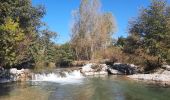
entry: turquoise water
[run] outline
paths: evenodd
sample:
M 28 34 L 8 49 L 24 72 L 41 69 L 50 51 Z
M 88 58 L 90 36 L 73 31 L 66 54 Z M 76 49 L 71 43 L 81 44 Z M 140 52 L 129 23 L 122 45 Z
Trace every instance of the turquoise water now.
M 142 82 L 138 82 L 127 79 L 121 76 L 107 76 L 103 77 L 92 77 L 84 78 L 80 79 L 81 81 L 70 83 L 64 84 L 55 82 L 51 82 L 45 81 L 47 82 L 36 81 L 21 83 L 8 83 L 0 84 L 0 100 L 170 100 L 170 88 L 168 87 L 163 87 L 151 84 L 147 84 Z

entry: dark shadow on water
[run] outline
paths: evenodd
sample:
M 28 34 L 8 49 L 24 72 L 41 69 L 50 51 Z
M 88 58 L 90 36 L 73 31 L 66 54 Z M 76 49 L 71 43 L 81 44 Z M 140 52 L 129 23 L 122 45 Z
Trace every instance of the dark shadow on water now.
M 11 85 L 14 83 L 0 83 L 0 96 L 2 96 L 9 95 L 9 93 L 15 88 Z
M 11 92 L 16 90 L 19 89 L 24 89 L 28 87 L 30 87 L 30 85 L 26 82 L 11 82 L 7 83 L 0 83 L 0 98 L 2 96 L 6 96 L 10 95 Z

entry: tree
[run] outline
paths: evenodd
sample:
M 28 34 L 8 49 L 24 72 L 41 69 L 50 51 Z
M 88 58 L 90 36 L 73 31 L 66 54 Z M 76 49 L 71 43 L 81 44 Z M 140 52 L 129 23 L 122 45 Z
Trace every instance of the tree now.
M 56 64 L 60 66 L 70 66 L 72 62 L 74 59 L 74 54 L 72 49 L 69 43 L 64 43 L 66 44 L 63 44 L 57 47 L 55 53 L 56 53 L 56 57 L 55 58 L 56 60 Z
M 30 46 L 36 42 L 37 37 L 39 37 L 39 29 L 43 24 L 41 20 L 45 13 L 45 10 L 43 6 L 38 6 L 34 7 L 32 4 L 31 0 L 0 0 L 0 16 L 1 14 L 0 21 L 0 28 L 1 26 L 0 33 L 1 35 L 0 40 L 2 48 L 0 48 L 1 53 L 0 56 L 2 63 L 1 63 L 3 67 L 10 66 L 10 67 L 15 66 L 16 66 L 23 63 L 23 62 L 27 62 L 31 60 L 33 57 L 30 51 Z M 16 36 L 21 38 L 22 36 L 22 38 L 19 42 L 16 38 Z M 21 36 L 19 35 L 22 34 Z M 6 53 L 9 52 L 8 54 Z M 11 55 L 13 56 L 8 56 Z M 8 59 L 10 60 L 5 60 Z
M 124 47 L 126 43 L 126 38 L 125 38 L 121 36 L 122 37 L 119 37 L 115 44 L 115 46 L 117 46 L 121 48 L 125 48 Z
M 130 34 L 128 38 L 127 37 L 127 41 L 125 49 L 129 48 L 132 49 L 128 51 L 133 51 L 133 54 L 136 50 L 143 49 L 143 50 L 144 53 L 150 56 L 157 57 L 157 62 L 160 63 L 164 61 L 168 61 L 169 57 L 169 52 L 170 48 L 169 44 L 170 42 L 168 38 L 170 37 L 170 30 L 169 23 L 170 19 L 169 12 L 169 7 L 166 2 L 167 1 L 159 0 L 153 0 L 150 6 L 147 8 L 142 9 L 140 15 L 135 20 L 131 21 L 129 31 Z
M 73 17 L 74 21 L 73 25 L 72 30 L 71 44 L 74 49 L 77 59 L 81 60 L 79 59 L 89 60 L 94 58 L 94 55 L 97 50 L 104 49 L 111 43 L 111 37 L 114 32 L 116 27 L 114 19 L 111 13 L 105 13 L 101 12 L 99 0 L 82 0 L 79 8 L 74 13 Z
M 39 5 L 35 7 L 33 6 L 31 0 L 0 0 L 0 13 L 1 17 L 0 20 L 0 24 L 3 24 L 5 20 L 6 17 L 11 17 L 14 21 L 18 21 L 20 27 L 29 34 L 31 29 L 33 31 L 38 31 L 38 29 L 41 25 L 42 24 L 41 19 L 44 16 L 45 12 L 45 8 L 41 5 Z
M 51 62 L 55 63 L 56 60 L 55 59 L 56 54 L 54 53 L 56 53 L 55 50 L 56 50 L 55 45 L 51 40 L 52 39 L 56 37 L 57 35 L 57 33 L 50 31 L 47 29 L 40 31 L 39 35 L 36 39 L 31 45 L 29 49 L 31 53 L 32 57 L 34 60 L 36 65 L 34 66 L 38 67 L 42 67 L 41 68 L 48 65 Z
M 22 49 L 22 44 L 20 44 L 24 41 L 25 37 L 25 36 L 22 29 L 19 27 L 19 23 L 18 22 L 14 22 L 11 18 L 6 18 L 4 24 L 2 25 L 0 25 L 0 45 L 1 43 L 0 50 L 0 59 L 2 66 L 8 66 L 8 67 L 17 63 L 21 60 L 21 55 L 20 55 L 23 48 Z

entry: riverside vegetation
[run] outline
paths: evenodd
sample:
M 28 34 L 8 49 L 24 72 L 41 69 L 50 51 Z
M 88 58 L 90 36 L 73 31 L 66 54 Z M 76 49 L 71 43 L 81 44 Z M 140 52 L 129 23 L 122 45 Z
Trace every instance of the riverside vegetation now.
M 141 73 L 149 73 L 153 71 L 162 67 L 162 65 L 166 65 L 170 64 L 170 7 L 166 1 L 162 0 L 153 0 L 149 6 L 145 8 L 141 8 L 138 16 L 129 21 L 128 31 L 129 35 L 126 37 L 120 37 L 117 39 L 111 38 L 116 31 L 116 22 L 114 17 L 112 13 L 106 12 L 101 11 L 101 4 L 99 0 L 81 0 L 80 7 L 73 11 L 73 22 L 71 40 L 64 44 L 57 44 L 53 41 L 58 34 L 49 30 L 47 24 L 41 21 L 46 12 L 44 7 L 41 5 L 33 6 L 31 0 L 0 0 L 0 45 L 0 67 L 7 69 L 12 68 L 16 68 L 20 69 L 22 68 L 41 69 L 58 66 L 70 66 L 77 65 L 74 61 L 92 61 L 90 62 L 98 61 L 102 61 L 105 59 L 109 59 L 105 62 L 111 63 L 120 62 L 118 63 L 128 64 L 130 63 L 139 66 Z

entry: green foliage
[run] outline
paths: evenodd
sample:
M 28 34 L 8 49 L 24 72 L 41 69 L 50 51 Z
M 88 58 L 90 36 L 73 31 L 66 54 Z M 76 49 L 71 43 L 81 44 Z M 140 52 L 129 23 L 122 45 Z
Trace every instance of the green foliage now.
M 140 15 L 134 20 L 130 22 L 129 31 L 130 35 L 127 37 L 125 41 L 124 52 L 128 53 L 133 54 L 139 57 L 143 60 L 146 65 L 151 67 L 146 69 L 153 69 L 159 66 L 160 68 L 161 63 L 166 62 L 168 63 L 169 61 L 169 57 L 170 43 L 169 38 L 170 40 L 170 26 L 169 28 L 170 20 L 170 13 L 169 15 L 170 10 L 169 7 L 165 1 L 161 0 L 153 0 L 150 6 L 147 8 L 142 9 Z
M 0 55 L 0 62 L 1 66 L 5 67 L 10 66 L 10 67 L 15 66 L 22 66 L 23 63 L 29 63 L 29 61 L 32 61 L 36 63 L 38 62 L 47 60 L 47 59 L 48 52 L 47 48 L 52 46 L 48 45 L 51 44 L 50 37 L 51 39 L 52 35 L 47 35 L 46 33 L 50 33 L 51 34 L 50 31 L 46 32 L 45 31 L 41 32 L 39 28 L 44 24 L 41 20 L 45 13 L 45 11 L 44 7 L 40 5 L 38 6 L 33 6 L 31 0 L 1 0 L 0 3 L 0 16 L 1 14 L 0 21 L 0 36 L 1 34 L 0 41 L 1 45 L 2 43 L 0 50 L 1 54 Z M 45 48 L 45 54 L 43 51 L 44 49 L 42 48 Z M 46 36 L 44 35 L 39 35 L 42 34 L 46 34 Z M 51 57 L 49 56 L 48 55 L 48 59 Z M 45 37 L 40 37 L 43 36 Z
M 73 52 L 72 48 L 71 48 L 69 43 L 66 43 L 58 47 L 56 53 L 57 53 L 56 57 L 57 55 L 56 59 L 57 59 L 56 63 L 61 66 L 69 66 L 72 62 L 74 60 L 75 56 Z
M 0 20 L 0 24 L 3 24 L 5 20 L 6 17 L 11 17 L 14 21 L 18 21 L 16 20 L 20 21 L 18 22 L 20 27 L 24 29 L 25 32 L 26 30 L 30 33 L 29 31 L 31 30 L 33 31 L 37 30 L 37 28 L 43 23 L 39 20 L 44 16 L 45 12 L 45 10 L 43 6 L 40 5 L 35 7 L 31 5 L 33 4 L 32 3 L 31 0 L 0 0 L 0 13 L 1 17 Z
M 119 37 L 115 45 L 116 46 L 121 47 L 119 48 L 123 48 L 124 47 L 126 42 L 126 38 L 123 37 Z
M 1 46 L 0 53 L 0 58 L 2 66 L 10 66 L 15 64 L 19 62 L 19 60 L 18 56 L 20 53 L 20 44 L 25 38 L 23 31 L 19 26 L 19 23 L 18 22 L 14 22 L 11 18 L 6 18 L 4 24 L 2 25 L 0 25 L 0 42 Z
M 53 32 L 50 31 L 46 29 L 46 30 L 41 31 L 41 33 L 39 37 L 37 37 L 37 38 L 31 45 L 29 49 L 31 53 L 32 57 L 34 60 L 36 64 L 36 67 L 48 67 L 48 64 L 51 62 L 55 63 L 55 58 L 56 54 L 55 53 L 56 49 L 54 43 L 51 42 L 51 39 L 57 35 L 57 33 Z

